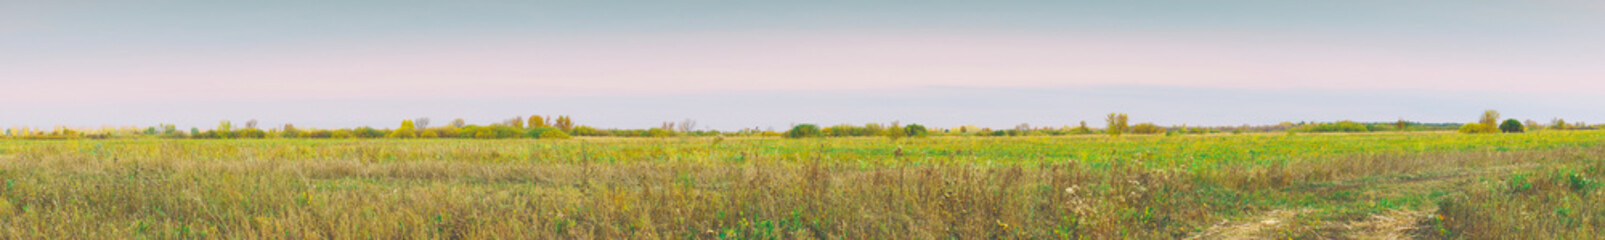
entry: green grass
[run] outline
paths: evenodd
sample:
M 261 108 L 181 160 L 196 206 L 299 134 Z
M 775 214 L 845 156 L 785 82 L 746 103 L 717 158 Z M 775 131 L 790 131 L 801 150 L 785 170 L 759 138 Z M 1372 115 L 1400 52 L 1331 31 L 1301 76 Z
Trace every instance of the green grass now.
M 980 137 L 783 139 L 773 138 L 627 138 L 579 138 L 567 140 L 182 140 L 148 139 L 56 141 L 0 140 L 0 238 L 471 238 L 734 238 L 738 239 L 843 238 L 1220 238 L 1243 237 L 1349 238 L 1401 233 L 1420 238 L 1571 238 L 1593 235 L 1600 225 L 1600 184 L 1605 131 L 1558 131 L 1522 134 L 1462 135 L 1449 133 L 1159 136 Z

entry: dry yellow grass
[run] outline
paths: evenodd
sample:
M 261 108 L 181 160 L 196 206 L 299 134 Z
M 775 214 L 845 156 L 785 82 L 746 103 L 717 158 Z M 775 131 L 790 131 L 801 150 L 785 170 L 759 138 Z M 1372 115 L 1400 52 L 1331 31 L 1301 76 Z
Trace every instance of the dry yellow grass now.
M 1210 235 L 1212 227 L 1247 223 L 1268 226 L 1240 235 L 1273 238 L 1360 238 L 1366 232 L 1454 238 L 1553 236 L 1598 224 L 1598 203 L 1569 187 L 1548 187 L 1567 178 L 1533 178 L 1531 192 L 1462 188 L 1468 181 L 1509 187 L 1510 173 L 1588 169 L 1605 156 L 1605 148 L 1587 144 L 1599 135 L 1565 135 L 1566 141 L 1529 136 L 1368 135 L 1364 136 L 1151 138 L 1111 140 L 1087 138 L 940 138 L 890 142 L 880 139 L 817 140 L 731 139 L 719 146 L 700 139 L 627 140 L 584 139 L 553 143 L 530 141 L 98 141 L 0 141 L 0 239 L 224 238 L 229 239 L 499 239 L 512 238 L 571 239 L 776 239 L 1087 238 L 1171 239 Z M 1409 148 L 1343 142 L 1285 159 L 1240 153 L 1226 145 L 1208 145 L 1217 138 L 1265 150 L 1330 141 L 1378 141 L 1390 144 L 1414 144 Z M 1096 156 L 1055 148 L 1053 144 L 1174 149 L 1166 153 L 1133 152 Z M 1521 206 L 1513 209 L 1551 208 L 1554 196 L 1564 196 L 1571 212 L 1517 216 L 1480 206 Z M 1449 220 L 1412 222 L 1409 213 L 1432 211 L 1442 202 Z M 1599 179 L 1599 171 L 1577 170 L 1583 179 Z M 1279 216 L 1269 226 L 1257 216 Z M 1046 157 L 1056 151 L 1080 158 Z M 1453 147 L 1491 142 L 1498 146 Z M 1209 168 L 1187 162 L 1211 162 Z

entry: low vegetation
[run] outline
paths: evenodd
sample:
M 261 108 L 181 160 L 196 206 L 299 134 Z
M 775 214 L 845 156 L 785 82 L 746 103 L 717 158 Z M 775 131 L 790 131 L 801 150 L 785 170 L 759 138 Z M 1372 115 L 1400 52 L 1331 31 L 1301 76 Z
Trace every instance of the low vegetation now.
M 1096 136 L 869 138 L 614 138 L 474 140 L 470 139 L 348 140 L 294 139 L 242 140 L 162 140 L 0 141 L 0 238 L 47 239 L 74 238 L 445 238 L 468 239 L 503 238 L 960 238 L 1216 239 L 1221 238 L 1360 238 L 1384 236 L 1427 238 L 1571 238 L 1593 236 L 1603 213 L 1595 196 L 1605 151 L 1605 131 L 1552 131 L 1538 133 L 1473 135 L 1425 133 L 1296 136 L 1256 134 L 1171 137 L 1141 134 L 1116 138 Z

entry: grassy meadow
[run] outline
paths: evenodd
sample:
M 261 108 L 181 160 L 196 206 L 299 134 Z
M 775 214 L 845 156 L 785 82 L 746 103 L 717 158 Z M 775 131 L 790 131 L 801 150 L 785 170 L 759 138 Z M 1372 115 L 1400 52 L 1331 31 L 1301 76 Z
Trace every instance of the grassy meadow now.
M 1600 181 L 1605 178 L 1605 131 L 1548 131 L 1518 134 L 1390 133 L 1356 134 L 1273 134 L 1150 136 L 961 137 L 788 139 L 752 137 L 611 138 L 473 140 L 469 139 L 359 140 L 315 139 L 205 140 L 145 139 L 79 140 L 0 140 L 0 239 L 887 239 L 1230 239 L 1253 238 L 1341 239 L 1590 239 L 1605 234 L 1605 203 Z

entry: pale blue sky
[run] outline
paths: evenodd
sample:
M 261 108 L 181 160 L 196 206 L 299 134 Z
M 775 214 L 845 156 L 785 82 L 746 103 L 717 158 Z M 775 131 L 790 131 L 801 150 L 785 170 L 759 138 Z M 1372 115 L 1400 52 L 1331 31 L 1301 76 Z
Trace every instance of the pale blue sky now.
M 48 1 L 0 0 L 0 102 L 0 125 L 146 125 L 164 122 L 209 126 L 220 120 L 262 119 L 270 125 L 288 121 L 315 126 L 393 125 L 398 119 L 425 116 L 442 121 L 461 116 L 480 123 L 529 113 L 570 114 L 602 127 L 650 128 L 660 121 L 695 118 L 712 127 L 784 126 L 794 122 L 925 122 L 943 126 L 966 124 L 1005 127 L 1020 123 L 1054 126 L 1095 119 L 1110 111 L 1126 111 L 1161 123 L 1231 124 L 1311 120 L 1386 120 L 1465 121 L 1484 108 L 1498 108 L 1517 118 L 1600 119 L 1605 80 L 1605 4 L 1578 0 L 1504 1 L 591 1 Z

